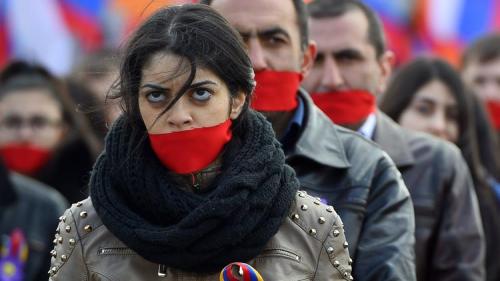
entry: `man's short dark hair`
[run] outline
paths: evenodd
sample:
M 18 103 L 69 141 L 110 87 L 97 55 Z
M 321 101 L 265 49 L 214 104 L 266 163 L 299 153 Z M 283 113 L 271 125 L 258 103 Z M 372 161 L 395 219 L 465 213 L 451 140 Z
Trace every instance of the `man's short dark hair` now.
M 356 9 L 361 11 L 365 16 L 368 22 L 368 41 L 375 49 L 377 57 L 379 57 L 387 50 L 386 41 L 381 21 L 374 11 L 360 1 L 354 0 L 313 0 L 307 6 L 309 14 L 312 18 L 321 18 L 338 17 Z
M 305 4 L 303 0 L 292 0 L 297 16 L 297 24 L 298 24 L 301 41 L 301 48 L 304 49 L 308 46 L 309 42 L 309 35 L 308 18 L 307 9 Z M 200 2 L 199 3 L 207 5 L 211 5 L 214 0 L 200 0 Z
M 490 62 L 500 57 L 500 33 L 492 33 L 480 38 L 472 43 L 464 52 L 462 59 L 462 67 L 465 67 L 469 63 L 473 61 L 477 61 L 480 63 L 485 63 Z

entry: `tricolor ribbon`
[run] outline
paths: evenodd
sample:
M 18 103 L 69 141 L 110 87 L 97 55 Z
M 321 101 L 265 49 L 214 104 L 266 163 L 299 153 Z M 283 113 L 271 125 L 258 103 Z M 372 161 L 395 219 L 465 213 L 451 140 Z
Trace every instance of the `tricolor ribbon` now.
M 249 265 L 245 263 L 236 262 L 228 265 L 221 271 L 220 276 L 220 281 L 263 281 L 263 279 L 259 272 Z

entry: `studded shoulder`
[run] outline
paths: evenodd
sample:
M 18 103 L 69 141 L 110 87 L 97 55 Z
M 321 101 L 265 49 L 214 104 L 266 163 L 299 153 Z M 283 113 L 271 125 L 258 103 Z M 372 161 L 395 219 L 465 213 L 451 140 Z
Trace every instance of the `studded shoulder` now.
M 341 221 L 337 214 L 332 206 L 328 206 L 321 202 L 319 198 L 316 198 L 309 195 L 304 191 L 298 191 L 296 195 L 295 206 L 293 206 L 289 215 L 293 222 L 306 232 L 312 236 L 319 240 L 324 240 L 332 225 L 336 225 L 341 224 Z
M 318 261 L 318 268 L 326 268 L 327 265 L 336 269 L 338 275 L 345 280 L 353 280 L 351 267 L 352 263 L 348 250 L 348 243 L 346 239 L 341 218 L 336 212 L 333 207 L 322 203 L 319 198 L 312 197 L 304 191 L 298 191 L 296 197 L 295 204 L 292 208 L 290 214 L 290 219 L 310 236 L 318 240 L 322 243 L 322 252 Z M 321 280 L 326 276 L 316 276 Z M 322 275 L 322 272 L 317 272 L 318 275 Z
M 88 198 L 80 202 L 73 204 L 70 210 L 74 219 L 80 239 L 85 239 L 86 236 L 91 235 L 93 231 L 104 225 L 103 224 L 96 211 L 93 206 L 91 199 Z
M 86 238 L 86 236 L 91 235 L 92 231 L 103 225 L 92 205 L 90 198 L 88 198 L 80 202 L 73 204 L 59 219 L 59 224 L 56 230 L 55 237 L 53 241 L 54 245 L 54 249 L 50 251 L 51 257 L 51 266 L 49 272 L 51 279 L 49 280 L 64 280 L 62 279 L 54 279 L 64 265 L 68 263 L 71 259 L 74 264 L 75 259 L 81 259 L 82 253 L 82 246 L 81 241 Z M 74 257 L 75 254 L 81 257 Z

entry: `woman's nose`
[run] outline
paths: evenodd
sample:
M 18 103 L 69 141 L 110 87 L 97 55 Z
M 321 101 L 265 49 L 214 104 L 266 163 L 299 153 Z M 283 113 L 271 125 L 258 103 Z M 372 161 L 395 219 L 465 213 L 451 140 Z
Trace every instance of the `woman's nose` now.
M 174 131 L 181 131 L 190 128 L 192 124 L 193 120 L 192 116 L 190 112 L 189 107 L 186 103 L 184 97 L 176 102 L 166 113 L 166 120 L 169 127 Z
M 436 113 L 430 121 L 430 129 L 432 134 L 440 138 L 446 139 L 446 130 L 447 125 L 446 118 L 444 114 Z

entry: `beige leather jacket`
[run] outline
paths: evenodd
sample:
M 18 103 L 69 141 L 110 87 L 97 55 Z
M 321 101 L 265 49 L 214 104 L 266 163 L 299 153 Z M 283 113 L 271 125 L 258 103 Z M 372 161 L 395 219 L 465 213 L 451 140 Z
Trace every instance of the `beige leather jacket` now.
M 219 281 L 219 274 L 197 274 L 183 271 L 173 268 L 165 268 L 144 259 L 116 238 L 103 224 L 93 207 L 91 200 L 87 199 L 74 205 L 61 217 L 54 241 L 55 246 L 52 255 L 49 281 L 137 281 L 141 280 L 154 281 L 205 281 Z M 265 281 L 284 281 L 313 280 L 318 281 L 351 280 L 351 262 L 341 220 L 332 207 L 326 206 L 304 192 L 299 192 L 288 216 L 276 234 L 268 243 L 260 255 L 247 262 L 259 271 Z

